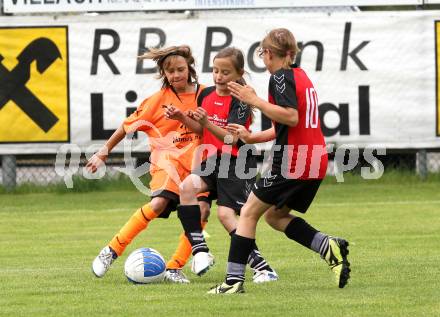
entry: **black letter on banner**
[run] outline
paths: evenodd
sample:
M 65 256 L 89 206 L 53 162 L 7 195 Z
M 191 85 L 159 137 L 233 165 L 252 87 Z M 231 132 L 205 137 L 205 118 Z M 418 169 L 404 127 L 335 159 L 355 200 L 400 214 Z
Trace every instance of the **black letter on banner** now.
M 103 93 L 92 93 L 91 96 L 91 140 L 107 140 L 113 134 L 115 130 L 104 130 L 103 107 Z
M 349 135 L 349 111 L 348 104 L 339 104 L 339 108 L 333 104 L 329 103 L 325 103 L 319 106 L 319 113 L 323 135 L 327 137 L 335 135 L 339 131 L 340 135 Z M 329 111 L 334 111 L 338 114 L 339 120 L 339 125 L 333 128 L 328 128 L 325 123 L 324 118 L 325 114 Z
M 255 54 L 256 56 L 255 52 L 260 43 L 261 42 L 257 42 L 253 44 L 252 44 L 248 51 L 247 60 L 249 67 L 252 71 L 258 73 L 262 73 L 266 71 L 266 67 L 259 67 L 255 64 L 254 60 Z
M 370 113 L 369 90 L 369 86 L 359 86 L 359 119 L 359 123 L 360 135 L 370 135 Z
M 348 50 L 349 50 L 349 46 L 351 27 L 351 22 L 347 22 L 345 25 L 343 44 L 342 54 L 341 65 L 341 70 L 346 70 L 347 66 L 347 62 L 348 58 L 349 55 L 361 70 L 367 70 L 366 66 L 364 65 L 356 55 L 361 49 L 367 45 L 370 41 L 364 41 L 349 53 Z
M 321 71 L 322 69 L 324 53 L 324 48 L 322 43 L 318 41 L 311 41 L 304 44 L 302 42 L 298 42 L 298 46 L 300 50 L 296 58 L 296 62 L 300 67 L 301 63 L 301 59 L 304 48 L 310 45 L 315 46 L 317 50 L 316 71 Z
M 137 95 L 135 91 L 129 90 L 126 94 L 125 96 L 127 101 L 131 103 L 135 102 L 137 99 Z M 126 117 L 128 117 L 138 109 L 135 107 L 127 107 L 126 110 Z M 133 138 L 136 139 L 137 139 L 137 132 L 135 132 Z
M 95 32 L 94 45 L 93 49 L 92 60 L 91 75 L 96 75 L 98 67 L 98 57 L 101 55 L 114 74 L 120 74 L 119 70 L 118 70 L 113 62 L 110 58 L 109 55 L 115 52 L 119 48 L 120 42 L 120 38 L 117 32 L 111 29 L 96 29 Z M 100 49 L 101 40 L 101 36 L 106 35 L 113 37 L 113 44 L 110 48 L 104 49 Z
M 145 46 L 147 38 L 147 34 L 156 34 L 159 38 L 159 43 L 153 47 L 157 48 L 162 47 L 165 43 L 166 39 L 166 35 L 162 29 L 156 28 L 141 28 L 140 33 L 138 48 L 138 56 L 140 56 L 148 51 L 148 48 Z M 158 67 L 147 68 L 143 68 L 143 59 L 137 59 L 136 68 L 136 74 L 148 74 L 155 73 Z
M 202 72 L 212 72 L 212 67 L 210 67 L 211 53 L 213 52 L 217 52 L 226 47 L 230 45 L 232 41 L 232 35 L 231 31 L 227 28 L 223 27 L 208 27 L 207 30 L 205 43 L 205 48 L 203 64 Z M 226 41 L 223 45 L 215 46 L 212 45 L 213 33 L 223 33 L 226 37 Z

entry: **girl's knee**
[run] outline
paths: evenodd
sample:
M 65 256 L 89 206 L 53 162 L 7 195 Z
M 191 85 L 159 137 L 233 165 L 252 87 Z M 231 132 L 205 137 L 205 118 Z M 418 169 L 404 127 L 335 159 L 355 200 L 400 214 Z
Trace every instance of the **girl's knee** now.
M 253 209 L 245 205 L 241 210 L 240 213 L 240 217 L 251 220 L 258 221 L 261 215 L 260 215 L 254 211 L 253 210 Z
M 179 185 L 180 196 L 192 196 L 196 195 L 199 191 L 197 187 L 196 186 L 197 181 L 196 177 L 193 177 L 193 175 L 189 175 L 191 176 L 186 177 L 184 181 Z
M 275 212 L 277 211 L 273 210 L 270 210 L 266 212 L 264 216 L 266 222 L 272 227 L 274 227 L 278 222 L 280 218 L 280 215 Z
M 159 214 L 163 212 L 167 206 L 169 202 L 170 201 L 166 198 L 162 197 L 155 197 L 151 200 L 150 205 L 152 210 L 157 214 Z
M 187 177 L 179 186 L 179 190 L 180 194 L 181 195 L 190 191 L 191 189 L 191 183 Z

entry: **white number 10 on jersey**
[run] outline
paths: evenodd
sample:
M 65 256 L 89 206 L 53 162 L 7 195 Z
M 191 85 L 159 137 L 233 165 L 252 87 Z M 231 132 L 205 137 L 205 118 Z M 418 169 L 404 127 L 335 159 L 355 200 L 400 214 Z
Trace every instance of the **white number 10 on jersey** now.
M 306 128 L 317 128 L 318 124 L 318 99 L 317 94 L 314 88 L 307 88 L 306 91 L 306 101 L 307 105 L 306 114 L 306 123 L 305 121 Z

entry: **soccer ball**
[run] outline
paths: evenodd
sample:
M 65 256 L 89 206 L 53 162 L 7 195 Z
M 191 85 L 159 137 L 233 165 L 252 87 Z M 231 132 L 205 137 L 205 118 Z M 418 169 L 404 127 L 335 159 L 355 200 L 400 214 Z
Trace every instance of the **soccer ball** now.
M 125 274 L 128 280 L 133 283 L 140 284 L 145 284 L 159 282 L 163 281 L 165 275 L 165 271 L 166 267 L 164 259 L 159 252 L 151 248 L 139 248 L 131 253 L 128 257 L 125 262 L 124 269 Z

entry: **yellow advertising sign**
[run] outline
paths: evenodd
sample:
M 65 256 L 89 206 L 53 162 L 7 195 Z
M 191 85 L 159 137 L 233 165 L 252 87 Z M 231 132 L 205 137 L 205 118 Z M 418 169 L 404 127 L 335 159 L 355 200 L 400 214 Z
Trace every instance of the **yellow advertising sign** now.
M 57 26 L 55 27 L 40 27 L 0 28 L 0 143 L 41 142 L 68 142 L 70 138 L 69 126 L 69 99 L 68 50 L 67 46 L 68 34 L 67 26 Z

